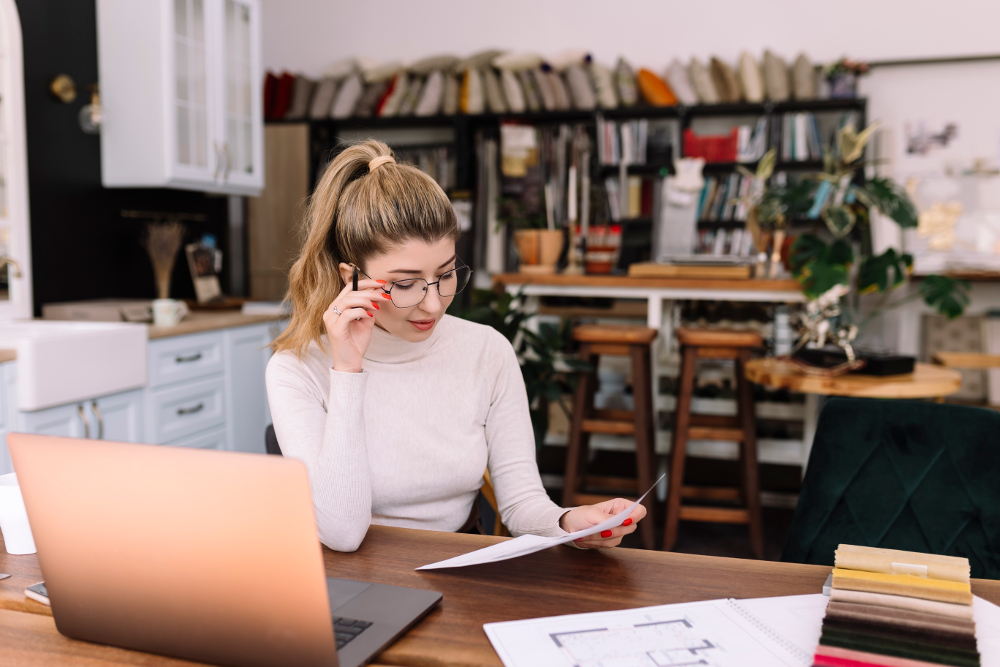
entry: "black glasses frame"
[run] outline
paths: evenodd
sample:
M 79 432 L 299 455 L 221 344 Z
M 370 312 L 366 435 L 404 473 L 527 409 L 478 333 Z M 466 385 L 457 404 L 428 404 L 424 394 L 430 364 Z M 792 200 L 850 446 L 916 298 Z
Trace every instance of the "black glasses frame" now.
M 421 303 L 426 297 L 430 287 L 439 285 L 443 276 L 464 268 L 469 270 L 469 278 L 463 286 L 456 290 L 454 294 L 446 295 L 442 295 L 438 287 L 439 296 L 445 298 L 457 295 L 462 292 L 471 280 L 473 270 L 462 262 L 463 261 L 457 258 L 455 259 L 461 263 L 452 269 L 440 275 L 438 281 L 430 282 L 423 278 L 414 278 L 405 280 L 420 280 L 426 283 L 426 289 L 423 290 L 423 295 L 419 301 L 409 306 L 399 306 L 394 302 L 392 304 L 398 308 L 408 308 L 415 307 Z M 392 290 L 398 282 L 394 281 L 388 289 L 384 286 L 379 288 L 384 292 L 391 295 Z M 355 265 L 359 273 L 367 279 L 373 279 Z

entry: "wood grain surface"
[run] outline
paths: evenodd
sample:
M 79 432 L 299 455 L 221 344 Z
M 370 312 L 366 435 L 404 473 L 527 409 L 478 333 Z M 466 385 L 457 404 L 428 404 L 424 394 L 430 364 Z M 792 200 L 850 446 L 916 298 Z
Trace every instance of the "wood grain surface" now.
M 801 293 L 801 287 L 795 280 L 733 279 L 673 278 L 659 278 L 605 275 L 568 275 L 564 274 L 536 275 L 515 273 L 494 275 L 494 281 L 502 285 L 519 285 L 523 284 L 590 287 L 676 288 L 683 289 L 752 290 L 783 291 Z
M 820 377 L 803 374 L 789 362 L 773 358 L 751 359 L 746 366 L 746 377 L 752 382 L 774 388 L 822 395 L 896 399 L 921 398 L 931 398 L 949 395 L 958 391 L 961 384 L 961 375 L 956 371 L 928 364 L 916 363 L 914 373 L 894 376 L 877 376 L 857 374 L 848 374 L 835 377 Z
M 217 330 L 271 322 L 280 319 L 273 315 L 245 315 L 239 312 L 225 312 L 198 311 L 189 313 L 178 325 L 170 327 L 149 325 L 148 330 L 148 339 L 155 339 Z
M 327 575 L 439 591 L 444 594 L 441 605 L 375 660 L 380 665 L 495 667 L 501 665 L 482 628 L 483 623 L 730 597 L 742 598 L 815 593 L 820 591 L 831 567 L 778 563 L 626 549 L 589 551 L 558 547 L 510 561 L 459 569 L 418 572 L 413 568 L 489 545 L 505 538 L 444 533 L 373 526 L 357 553 L 339 553 L 324 549 Z M 34 556 L 13 557 L 1 552 L 0 571 L 17 575 L 0 583 L 0 652 L 15 664 L 46 665 L 85 664 L 92 667 L 111 665 L 169 665 L 190 663 L 67 639 L 57 633 L 52 619 L 39 613 L 24 613 L 23 587 L 42 578 Z M 1000 604 L 1000 582 L 973 580 L 973 593 Z

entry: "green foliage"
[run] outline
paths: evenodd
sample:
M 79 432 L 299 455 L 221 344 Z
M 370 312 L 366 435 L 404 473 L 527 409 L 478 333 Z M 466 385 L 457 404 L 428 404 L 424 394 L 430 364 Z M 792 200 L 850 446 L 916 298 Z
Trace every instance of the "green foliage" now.
M 957 280 L 944 276 L 932 275 L 924 278 L 920 285 L 920 293 L 926 304 L 951 319 L 960 316 L 969 302 L 969 293 L 971 286 L 969 282 L 961 280 Z
M 883 254 L 864 258 L 859 268 L 858 281 L 858 289 L 860 294 L 885 291 L 903 284 L 912 267 L 913 259 L 911 255 L 897 253 L 895 249 L 889 248 Z
M 512 343 L 518 332 L 529 316 L 526 312 L 512 307 L 512 301 L 521 298 L 521 294 L 512 295 L 504 291 L 500 292 L 484 289 L 472 289 L 470 296 L 470 306 L 463 310 L 453 313 L 458 317 L 481 324 L 491 326 L 499 331 Z
M 903 228 L 916 228 L 918 224 L 918 215 L 914 204 L 905 190 L 891 179 L 877 176 L 867 181 L 864 186 L 853 186 L 853 193 L 868 207 L 876 209 L 896 222 Z
M 830 205 L 823 209 L 821 213 L 822 218 L 833 235 L 839 239 L 847 235 L 854 227 L 857 220 L 855 213 L 847 206 L 838 206 Z
M 802 286 L 804 294 L 811 299 L 816 298 L 835 286 L 841 284 L 848 284 L 850 268 L 854 260 L 852 247 L 845 240 L 838 239 L 829 244 L 812 234 L 803 234 L 796 239 L 791 249 L 791 262 L 793 274 Z

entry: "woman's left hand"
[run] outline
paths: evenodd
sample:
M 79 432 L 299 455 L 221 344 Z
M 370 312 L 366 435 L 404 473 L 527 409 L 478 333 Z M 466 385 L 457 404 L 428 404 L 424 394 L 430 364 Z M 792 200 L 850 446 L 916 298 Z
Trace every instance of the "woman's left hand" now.
M 585 529 L 605 521 L 612 516 L 625 510 L 633 501 L 617 498 L 594 505 L 581 506 L 566 512 L 560 519 L 560 527 L 567 532 L 573 532 Z M 573 541 L 576 545 L 582 548 L 611 548 L 619 545 L 623 536 L 635 531 L 636 525 L 646 514 L 646 508 L 640 503 L 631 513 L 620 526 Z

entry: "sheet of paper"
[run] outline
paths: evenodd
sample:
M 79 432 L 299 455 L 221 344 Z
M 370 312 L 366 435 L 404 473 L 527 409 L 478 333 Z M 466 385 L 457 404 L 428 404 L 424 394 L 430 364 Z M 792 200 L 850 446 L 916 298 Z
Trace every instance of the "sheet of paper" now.
M 601 612 L 486 624 L 484 630 L 505 667 L 648 667 L 652 665 L 698 665 L 706 667 L 807 667 L 812 664 L 812 653 L 802 651 L 781 641 L 781 636 L 751 617 L 732 600 L 713 600 L 608 612 Z
M 442 561 L 422 566 L 415 569 L 422 570 L 464 567 L 479 564 L 502 561 L 530 554 L 554 546 L 566 543 L 619 526 L 635 508 L 656 486 L 665 476 L 664 474 L 649 490 L 623 511 L 594 526 L 559 537 L 544 537 L 533 535 L 525 535 L 478 550 Z
M 980 663 L 982 667 L 1000 667 L 1000 607 L 975 595 L 973 604 L 974 608 L 974 620 L 976 624 L 976 633 L 978 649 L 980 653 Z

